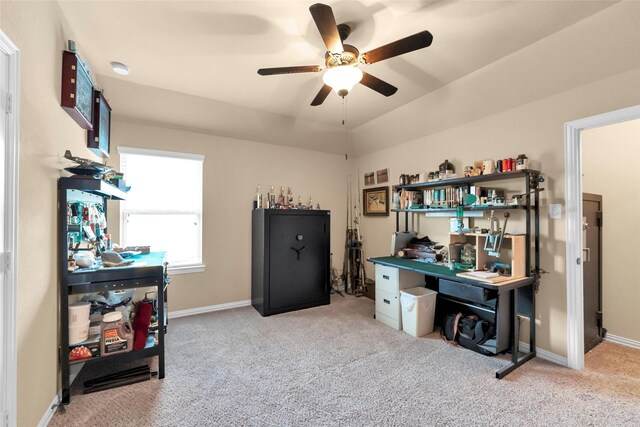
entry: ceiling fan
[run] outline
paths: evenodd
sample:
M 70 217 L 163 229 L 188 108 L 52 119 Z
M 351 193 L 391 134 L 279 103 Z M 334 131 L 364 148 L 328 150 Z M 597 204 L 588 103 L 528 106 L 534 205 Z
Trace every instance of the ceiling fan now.
M 316 65 L 267 68 L 260 68 L 257 73 L 264 76 L 269 75 L 314 72 L 319 72 L 326 69 L 323 78 L 324 85 L 313 100 L 311 106 L 321 105 L 333 89 L 338 95 L 344 98 L 356 83 L 360 83 L 385 96 L 391 96 L 397 91 L 396 87 L 382 80 L 362 71 L 357 67 L 361 64 L 370 64 L 430 46 L 434 37 L 426 30 L 369 51 L 361 54 L 356 47 L 348 44 L 343 44 L 351 32 L 350 26 L 346 24 L 337 25 L 331 7 L 317 2 L 309 8 L 311 14 L 327 49 L 325 56 L 325 66 Z

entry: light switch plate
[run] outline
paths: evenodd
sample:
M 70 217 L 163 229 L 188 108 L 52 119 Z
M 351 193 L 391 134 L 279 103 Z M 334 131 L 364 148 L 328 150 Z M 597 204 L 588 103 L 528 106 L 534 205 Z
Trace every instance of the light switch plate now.
M 550 204 L 549 207 L 549 215 L 551 219 L 561 219 L 562 215 L 562 205 L 560 204 Z

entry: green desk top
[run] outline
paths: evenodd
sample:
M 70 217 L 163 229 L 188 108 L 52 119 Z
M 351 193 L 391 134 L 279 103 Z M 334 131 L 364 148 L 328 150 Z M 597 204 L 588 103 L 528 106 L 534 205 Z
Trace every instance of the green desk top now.
M 389 256 L 383 257 L 369 258 L 368 261 L 373 263 L 416 272 L 439 278 L 447 279 L 488 289 L 495 290 L 502 292 L 532 284 L 534 281 L 532 277 L 526 277 L 520 280 L 503 284 L 495 284 L 483 282 L 469 278 L 457 276 L 457 273 L 465 271 L 457 269 L 451 270 L 448 266 L 440 264 L 422 262 L 411 259 L 406 259 Z
M 164 264 L 166 256 L 166 252 L 160 251 L 156 252 L 151 252 L 148 254 L 140 254 L 131 258 L 137 262 L 144 262 L 148 266 L 161 266 Z

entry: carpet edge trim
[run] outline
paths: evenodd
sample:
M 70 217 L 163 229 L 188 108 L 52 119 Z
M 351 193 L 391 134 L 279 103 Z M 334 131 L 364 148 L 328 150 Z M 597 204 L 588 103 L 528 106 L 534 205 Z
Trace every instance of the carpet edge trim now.
M 638 349 L 640 349 L 640 342 L 630 339 L 614 335 L 607 333 L 605 339 L 605 340 L 610 341 L 614 343 L 621 344 L 630 347 Z
M 540 348 L 536 348 L 536 357 L 543 359 L 562 366 L 568 366 L 568 361 L 567 357 L 562 356 Z M 529 351 L 529 344 L 524 342 L 520 342 L 519 347 L 520 351 L 527 352 Z
M 212 312 L 247 306 L 251 305 L 251 300 L 241 300 L 237 301 L 228 303 L 214 305 L 182 310 L 172 311 L 168 312 L 168 319 L 183 317 Z

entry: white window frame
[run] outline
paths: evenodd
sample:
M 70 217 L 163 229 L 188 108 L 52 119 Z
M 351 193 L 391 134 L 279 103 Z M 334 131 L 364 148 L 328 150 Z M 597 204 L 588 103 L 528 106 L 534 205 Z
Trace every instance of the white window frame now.
M 183 274 L 204 272 L 206 266 L 203 261 L 202 243 L 203 237 L 202 214 L 203 204 L 201 199 L 201 207 L 200 212 L 180 210 L 156 210 L 152 211 L 131 209 L 132 210 L 126 210 L 121 203 L 120 208 L 120 241 L 124 243 L 124 237 L 126 233 L 127 221 L 128 215 L 133 214 L 143 215 L 147 214 L 151 215 L 174 214 L 195 214 L 198 219 L 198 226 L 199 228 L 197 248 L 199 253 L 200 263 L 172 266 L 169 263 L 168 270 L 170 274 Z M 133 147 L 117 146 L 119 155 L 126 154 L 141 155 L 161 157 L 167 157 L 177 159 L 181 159 L 198 160 L 204 163 L 204 156 L 196 154 L 179 152 L 166 151 Z

